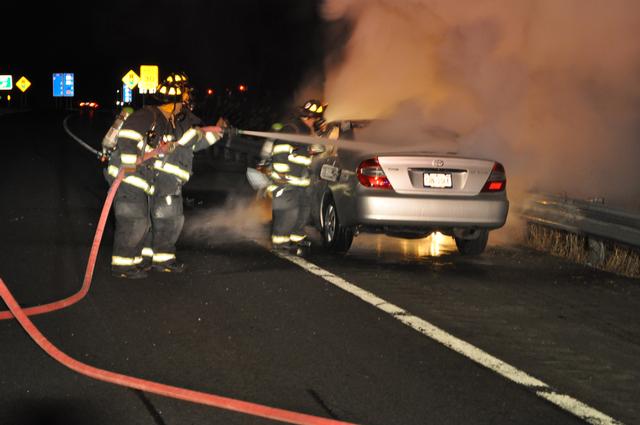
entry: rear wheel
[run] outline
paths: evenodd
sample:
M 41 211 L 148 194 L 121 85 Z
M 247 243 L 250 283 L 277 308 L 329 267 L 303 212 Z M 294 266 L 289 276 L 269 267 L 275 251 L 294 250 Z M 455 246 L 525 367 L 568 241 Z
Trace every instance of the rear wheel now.
M 455 237 L 455 240 L 458 251 L 463 255 L 478 255 L 484 252 L 487 245 L 488 240 L 489 230 L 483 229 L 479 231 L 479 236 L 474 239 L 466 239 Z
M 346 253 L 349 249 L 353 240 L 353 233 L 351 229 L 341 225 L 339 219 L 335 203 L 332 197 L 329 197 L 323 209 L 323 221 L 322 230 L 323 244 L 325 248 L 332 252 L 339 253 Z

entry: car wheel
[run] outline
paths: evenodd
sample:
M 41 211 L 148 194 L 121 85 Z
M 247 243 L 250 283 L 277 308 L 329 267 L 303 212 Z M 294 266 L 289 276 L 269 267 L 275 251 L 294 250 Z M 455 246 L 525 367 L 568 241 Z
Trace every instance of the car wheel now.
M 455 237 L 455 242 L 458 250 L 460 254 L 465 255 L 478 255 L 484 252 L 488 241 L 489 231 L 485 229 L 481 229 L 478 237 L 474 239 L 466 239 Z
M 332 197 L 329 197 L 323 209 L 323 221 L 322 230 L 323 244 L 325 248 L 332 252 L 339 253 L 346 253 L 349 249 L 353 240 L 353 233 L 351 229 L 341 225 L 339 219 L 335 203 Z

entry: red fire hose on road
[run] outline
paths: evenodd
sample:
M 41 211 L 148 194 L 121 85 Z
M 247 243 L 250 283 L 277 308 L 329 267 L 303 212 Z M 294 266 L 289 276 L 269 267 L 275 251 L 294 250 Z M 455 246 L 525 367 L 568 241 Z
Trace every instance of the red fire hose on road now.
M 211 394 L 168 385 L 121 374 L 98 368 L 88 365 L 72 358 L 57 348 L 38 330 L 29 317 L 30 316 L 59 310 L 74 304 L 84 298 L 89 291 L 100 244 L 110 209 L 117 190 L 124 176 L 122 168 L 111 186 L 104 204 L 93 241 L 82 287 L 78 292 L 64 299 L 46 304 L 22 309 L 15 299 L 2 279 L 0 277 L 0 296 L 10 310 L 0 312 L 0 321 L 15 318 L 31 338 L 50 356 L 60 363 L 72 370 L 95 379 L 147 392 L 178 399 L 225 409 L 293 424 L 308 425 L 355 425 L 347 422 L 319 417 Z
M 221 408 L 293 424 L 310 425 L 354 425 L 346 422 L 318 417 L 225 397 L 163 384 L 117 373 L 94 367 L 78 361 L 65 354 L 55 346 L 40 332 L 29 318 L 25 310 L 21 308 L 0 277 L 0 295 L 20 324 L 33 340 L 49 355 L 57 361 L 72 370 L 95 379 L 143 391 L 192 402 Z
M 108 215 L 116 192 L 121 183 L 124 176 L 124 170 L 121 170 L 111 186 L 107 195 L 98 223 L 91 249 L 83 282 L 80 290 L 74 294 L 64 299 L 41 305 L 26 308 L 22 310 L 27 316 L 31 316 L 50 312 L 62 309 L 72 305 L 84 298 L 89 291 L 92 279 L 98 252 Z M 10 310 L 0 312 L 0 320 L 12 319 L 15 315 Z

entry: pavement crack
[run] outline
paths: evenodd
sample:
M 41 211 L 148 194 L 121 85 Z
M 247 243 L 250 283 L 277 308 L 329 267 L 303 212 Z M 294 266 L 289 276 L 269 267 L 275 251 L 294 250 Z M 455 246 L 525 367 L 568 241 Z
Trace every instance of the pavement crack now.
M 325 402 L 315 390 L 311 389 L 307 389 L 307 391 L 312 397 L 323 409 L 331 418 L 336 419 L 340 419 L 337 414 L 332 411 Z
M 156 425 L 166 425 L 166 424 L 162 417 L 160 413 L 151 402 L 147 397 L 143 391 L 139 390 L 131 389 L 138 397 L 142 402 L 145 407 L 153 419 Z

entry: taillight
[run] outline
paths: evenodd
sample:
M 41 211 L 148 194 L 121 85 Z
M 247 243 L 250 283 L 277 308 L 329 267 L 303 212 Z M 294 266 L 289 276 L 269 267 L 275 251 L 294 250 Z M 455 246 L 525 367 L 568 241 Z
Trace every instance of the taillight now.
M 357 169 L 357 177 L 359 181 L 363 186 L 372 188 L 383 189 L 393 189 L 383 170 L 379 163 L 377 158 L 372 158 L 361 162 Z
M 504 191 L 506 187 L 506 176 L 504 168 L 502 164 L 495 162 L 489 177 L 482 190 L 482 192 L 497 192 Z

